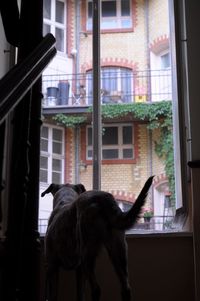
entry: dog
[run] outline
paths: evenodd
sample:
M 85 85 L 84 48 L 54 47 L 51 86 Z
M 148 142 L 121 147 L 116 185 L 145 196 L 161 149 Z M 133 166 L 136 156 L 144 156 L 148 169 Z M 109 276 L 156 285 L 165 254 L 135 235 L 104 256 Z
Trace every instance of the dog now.
M 121 285 L 121 301 L 131 301 L 131 290 L 128 277 L 127 256 L 127 245 L 125 237 L 125 231 L 131 228 L 139 218 L 149 190 L 152 184 L 153 176 L 147 180 L 135 202 L 129 210 L 125 212 L 121 210 L 112 194 L 107 192 L 92 190 L 87 192 L 82 184 L 72 185 L 73 184 L 58 185 L 52 184 L 42 193 L 42 197 L 47 193 L 51 192 L 54 197 L 54 209 L 51 213 L 45 238 L 45 253 L 47 265 L 48 301 L 57 301 L 58 273 L 60 267 L 69 270 L 73 269 L 76 270 L 77 284 L 77 301 L 84 301 L 85 280 L 89 281 L 91 292 L 91 301 L 100 301 L 101 291 L 96 279 L 95 272 L 95 265 L 96 259 L 103 245 L 107 251 Z

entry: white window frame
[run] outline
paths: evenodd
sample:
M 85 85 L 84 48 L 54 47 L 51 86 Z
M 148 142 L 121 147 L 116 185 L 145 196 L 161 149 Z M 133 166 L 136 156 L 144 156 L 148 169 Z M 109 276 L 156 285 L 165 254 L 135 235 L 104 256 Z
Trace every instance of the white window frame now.
M 67 49 L 66 44 L 67 39 L 66 38 L 66 21 L 67 23 L 66 16 L 66 1 L 64 0 L 51 0 L 51 19 L 43 18 L 44 25 L 49 25 L 50 27 L 50 31 L 55 37 L 56 35 L 56 28 L 63 30 L 63 51 L 59 51 L 57 48 L 57 50 L 59 54 L 65 54 Z M 56 21 L 56 1 L 59 1 L 64 3 L 64 21 L 63 23 L 57 22 Z
M 43 125 L 43 126 L 48 128 L 48 151 L 40 151 L 40 156 L 45 157 L 46 157 L 48 161 L 47 166 L 47 183 L 40 180 L 41 183 L 44 184 L 49 184 L 53 182 L 52 177 L 53 168 L 52 165 L 53 159 L 56 159 L 61 160 L 61 179 L 60 183 L 63 183 L 64 181 L 64 141 L 64 130 L 62 127 L 54 126 L 50 126 L 46 124 Z M 53 153 L 53 129 L 57 129 L 61 131 L 62 133 L 62 152 L 61 154 L 57 154 Z M 40 170 L 42 169 L 40 166 Z
M 100 21 L 102 30 L 112 30 L 117 28 L 118 29 L 128 29 L 132 27 L 132 2 L 133 1 L 129 0 L 130 6 L 130 15 L 128 16 L 121 16 L 121 1 L 123 0 L 101 0 L 101 5 L 102 3 L 102 1 L 107 2 L 107 1 L 111 1 L 116 2 L 116 11 L 117 15 L 114 17 L 102 17 L 102 7 L 100 4 L 101 10 L 101 19 Z M 88 12 L 88 3 L 93 1 L 91 0 L 87 0 L 87 30 L 91 30 L 92 28 L 92 17 L 89 17 Z M 127 26 L 123 26 L 123 21 L 126 21 L 127 19 L 130 23 L 130 26 L 126 27 Z M 105 22 L 109 22 L 108 21 L 112 23 L 113 20 L 113 26 L 104 26 Z
M 134 125 L 130 123 L 124 123 L 120 124 L 112 123 L 114 124 L 109 124 L 103 125 L 104 128 L 113 127 L 117 127 L 118 129 L 118 144 L 110 145 L 103 145 L 102 143 L 102 152 L 103 154 L 103 150 L 116 149 L 119 151 L 119 155 L 118 158 L 111 158 L 105 159 L 102 155 L 102 160 L 108 161 L 111 160 L 125 160 L 123 161 L 130 160 L 134 160 L 135 156 L 134 155 Z M 125 127 L 126 126 L 131 126 L 132 128 L 132 144 L 123 144 L 123 127 Z M 93 158 L 88 156 L 88 151 L 92 151 L 93 149 L 92 143 L 91 145 L 88 145 L 88 128 L 92 128 L 91 126 L 87 126 L 86 129 L 86 159 L 89 160 L 93 160 L 91 159 Z M 133 157 L 131 158 L 123 158 L 123 150 L 125 150 L 126 149 L 132 149 L 133 153 Z

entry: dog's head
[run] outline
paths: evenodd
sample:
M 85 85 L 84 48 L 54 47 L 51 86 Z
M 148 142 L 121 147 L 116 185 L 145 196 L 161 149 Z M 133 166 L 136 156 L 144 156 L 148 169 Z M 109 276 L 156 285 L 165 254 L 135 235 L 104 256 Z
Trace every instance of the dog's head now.
M 52 193 L 52 194 L 54 197 L 56 193 L 61 189 L 65 187 L 67 188 L 71 188 L 76 192 L 79 194 L 80 194 L 86 191 L 86 190 L 83 184 L 57 184 L 51 183 L 53 184 L 50 184 L 48 188 L 43 192 L 42 191 L 41 197 L 43 197 L 48 193 Z

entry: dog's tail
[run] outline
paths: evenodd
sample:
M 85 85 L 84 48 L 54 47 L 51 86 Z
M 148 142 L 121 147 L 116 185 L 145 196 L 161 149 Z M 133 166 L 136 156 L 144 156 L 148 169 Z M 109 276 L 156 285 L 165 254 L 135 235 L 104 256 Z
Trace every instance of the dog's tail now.
M 154 176 L 152 176 L 148 178 L 135 202 L 131 208 L 131 209 L 126 212 L 122 212 L 122 214 L 118 215 L 118 216 L 115 221 L 115 228 L 121 229 L 122 230 L 126 230 L 130 229 L 139 218 L 142 210 L 142 208 L 145 203 L 148 192 L 152 184 Z

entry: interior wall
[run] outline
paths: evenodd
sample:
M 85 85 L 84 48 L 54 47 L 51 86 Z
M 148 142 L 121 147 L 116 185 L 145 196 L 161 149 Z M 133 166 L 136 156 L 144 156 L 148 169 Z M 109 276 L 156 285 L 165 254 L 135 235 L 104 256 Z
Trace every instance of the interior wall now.
M 166 235 L 168 236 L 148 235 L 150 236 L 143 235 L 135 236 L 127 235 L 128 249 L 128 260 L 130 283 L 132 288 L 134 301 L 144 301 L 148 300 L 159 301 L 194 301 L 194 275 L 193 252 L 193 242 L 191 234 L 180 234 L 180 236 Z M 97 278 L 102 290 L 102 295 L 101 300 L 106 301 L 114 300 L 120 301 L 120 288 L 119 283 L 111 264 L 105 251 L 102 251 L 97 261 L 96 272 Z M 65 271 L 61 270 L 59 282 L 59 296 L 58 301 L 70 301 L 75 300 L 76 290 L 75 271 Z M 86 301 L 90 301 L 89 290 L 87 287 L 87 296 Z M 44 269 L 41 275 L 44 283 Z

